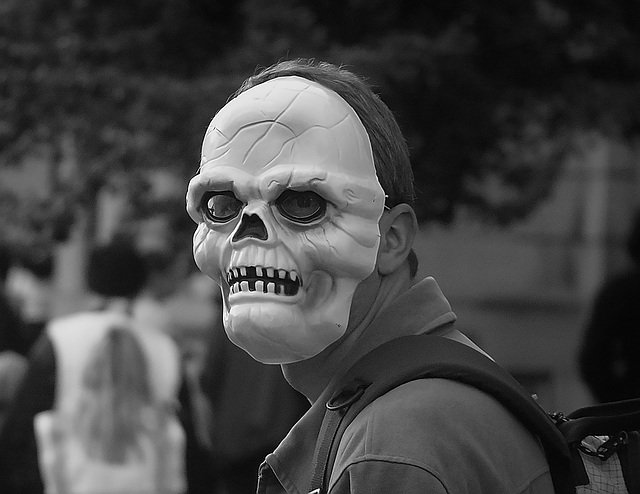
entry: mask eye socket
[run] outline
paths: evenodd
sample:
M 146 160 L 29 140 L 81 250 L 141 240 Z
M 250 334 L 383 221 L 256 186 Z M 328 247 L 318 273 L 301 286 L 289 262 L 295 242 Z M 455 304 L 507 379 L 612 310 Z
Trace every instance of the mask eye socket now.
M 286 190 L 280 195 L 276 201 L 276 206 L 281 214 L 286 218 L 292 221 L 300 223 L 309 223 L 325 215 L 327 205 L 327 201 L 315 192 L 309 191 L 304 191 Z
M 212 191 L 206 193 L 201 200 L 200 207 L 204 216 L 211 221 L 220 223 L 228 221 L 236 217 L 240 212 L 244 204 L 234 196 L 236 195 L 229 191 Z

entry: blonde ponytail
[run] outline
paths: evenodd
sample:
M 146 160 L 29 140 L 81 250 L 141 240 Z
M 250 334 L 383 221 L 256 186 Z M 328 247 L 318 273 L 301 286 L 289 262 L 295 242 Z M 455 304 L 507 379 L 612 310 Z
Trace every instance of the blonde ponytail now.
M 90 457 L 112 463 L 122 464 L 133 455 L 139 456 L 143 454 L 139 442 L 140 435 L 151 432 L 149 428 L 157 424 L 150 424 L 145 419 L 154 403 L 149 377 L 149 371 L 146 357 L 139 341 L 127 328 L 113 326 L 96 349 L 88 364 L 82 377 L 82 387 L 91 394 L 81 404 L 78 410 L 78 424 L 81 440 L 86 451 Z

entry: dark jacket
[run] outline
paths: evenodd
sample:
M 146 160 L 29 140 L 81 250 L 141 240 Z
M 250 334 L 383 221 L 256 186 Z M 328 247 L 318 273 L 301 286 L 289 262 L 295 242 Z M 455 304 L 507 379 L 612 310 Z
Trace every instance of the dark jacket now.
M 549 469 L 542 448 L 532 435 L 501 405 L 491 397 L 469 386 L 443 379 L 424 379 L 405 384 L 380 397 L 361 412 L 346 430 L 341 440 L 329 485 L 331 494 L 351 493 L 426 492 L 432 493 L 551 494 L 553 490 Z M 428 332 L 459 340 L 477 349 L 466 337 L 452 327 L 455 315 L 433 279 L 427 278 L 399 298 L 380 315 L 359 341 L 359 350 L 364 353 L 385 342 L 400 336 Z M 335 392 L 330 385 L 261 468 L 258 493 L 307 493 L 310 484 L 312 460 L 326 401 Z M 349 356 L 353 364 L 360 355 Z

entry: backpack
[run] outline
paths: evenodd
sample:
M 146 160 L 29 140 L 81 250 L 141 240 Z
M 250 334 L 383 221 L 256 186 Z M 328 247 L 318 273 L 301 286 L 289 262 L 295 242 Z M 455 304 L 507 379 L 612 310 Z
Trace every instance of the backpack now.
M 382 345 L 361 358 L 342 378 L 336 387 L 337 391 L 326 404 L 326 409 L 315 450 L 310 494 L 324 494 L 328 492 L 328 484 L 340 440 L 347 427 L 360 411 L 377 398 L 400 385 L 416 379 L 433 378 L 451 379 L 474 387 L 492 396 L 521 421 L 524 426 L 539 438 L 550 466 L 551 476 L 556 494 L 619 493 L 640 494 L 640 399 L 586 407 L 569 414 L 547 413 L 527 391 L 507 372 L 492 360 L 464 344 L 447 338 L 423 334 L 402 337 Z

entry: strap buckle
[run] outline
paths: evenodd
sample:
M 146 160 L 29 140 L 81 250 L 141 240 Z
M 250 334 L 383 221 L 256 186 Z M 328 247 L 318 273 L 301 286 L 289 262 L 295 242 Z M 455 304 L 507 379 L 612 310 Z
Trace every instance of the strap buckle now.
M 327 401 L 326 408 L 330 411 L 339 411 L 348 407 L 360 399 L 369 385 L 369 384 L 362 383 L 352 387 L 347 387 L 343 389 Z

